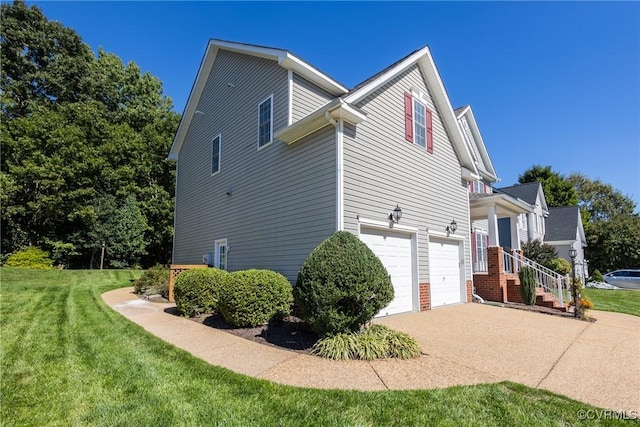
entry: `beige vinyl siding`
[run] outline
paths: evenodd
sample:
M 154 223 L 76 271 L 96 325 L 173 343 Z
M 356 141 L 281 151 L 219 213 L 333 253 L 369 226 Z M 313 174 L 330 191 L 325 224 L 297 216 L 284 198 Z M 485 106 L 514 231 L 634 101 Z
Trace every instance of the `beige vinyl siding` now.
M 335 97 L 328 92 L 294 73 L 293 74 L 293 82 L 292 86 L 293 90 L 292 99 L 292 124 L 305 117 L 309 114 L 315 111 L 332 100 Z
M 216 58 L 197 109 L 205 114 L 194 116 L 179 155 L 177 174 L 175 236 L 173 262 L 179 264 L 201 264 L 203 254 L 214 251 L 214 240 L 226 238 L 228 243 L 227 263 L 230 271 L 252 268 L 272 269 L 281 273 L 294 283 L 299 268 L 313 248 L 335 230 L 335 130 L 330 127 L 290 146 L 278 140 L 258 151 L 258 103 L 273 93 L 274 133 L 288 124 L 288 73 L 274 61 L 221 50 Z M 211 177 L 211 139 L 220 133 L 222 139 L 220 172 Z
M 403 210 L 401 225 L 418 227 L 418 279 L 420 283 L 429 282 L 429 265 L 427 229 L 443 233 L 453 218 L 459 224 L 455 236 L 464 236 L 466 280 L 471 280 L 471 273 L 468 186 L 461 179 L 461 171 L 459 161 L 432 100 L 418 67 L 414 66 L 357 104 L 367 115 L 367 120 L 359 125 L 356 130 L 347 127 L 344 139 L 344 219 L 346 230 L 357 233 L 357 216 L 385 222 L 397 203 Z M 423 148 L 405 140 L 404 119 L 404 93 L 414 89 L 425 93 L 427 107 L 432 111 L 434 153 L 430 154 Z

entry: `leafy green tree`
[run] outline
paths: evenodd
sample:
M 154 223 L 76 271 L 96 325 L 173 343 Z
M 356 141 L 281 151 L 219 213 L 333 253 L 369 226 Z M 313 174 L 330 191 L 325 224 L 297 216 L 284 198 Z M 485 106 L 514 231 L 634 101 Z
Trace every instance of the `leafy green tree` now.
M 550 166 L 534 165 L 519 176 L 519 183 L 541 182 L 548 207 L 573 206 L 578 203 L 578 196 L 573 184 L 557 172 L 553 171 Z
M 87 247 L 93 251 L 93 260 L 97 259 L 104 243 L 106 250 L 108 265 L 116 268 L 133 267 L 138 263 L 145 247 L 144 234 L 146 227 L 146 221 L 138 207 L 134 196 L 128 196 L 120 205 L 113 195 L 103 195 L 96 199 L 94 208 L 96 213 L 96 220 L 88 236 Z
M 640 223 L 640 217 L 636 214 L 620 214 L 608 220 L 597 220 L 588 224 L 586 235 L 588 244 L 586 248 L 586 256 L 590 263 L 590 268 L 605 271 L 640 266 Z
M 125 65 L 117 56 L 100 50 L 96 57 L 74 31 L 56 22 L 49 22 L 38 8 L 17 0 L 12 4 L 1 4 L 0 51 L 2 63 L 0 89 L 0 142 L 3 151 L 0 160 L 2 251 L 7 253 L 23 246 L 34 245 L 50 250 L 57 262 L 85 267 L 91 264 L 92 251 L 87 240 L 97 221 L 94 201 L 101 195 L 111 195 L 121 201 L 133 194 L 146 225 L 144 236 L 145 248 L 143 261 L 147 265 L 167 262 L 170 257 L 173 227 L 174 165 L 165 160 L 180 116 L 172 111 L 172 101 L 163 94 L 161 82 L 132 62 Z
M 592 180 L 579 173 L 573 173 L 567 178 L 572 184 L 576 190 L 579 198 L 579 205 L 583 213 L 583 222 L 592 222 L 600 220 L 609 220 L 619 215 L 632 215 L 636 207 L 635 202 L 631 199 L 615 189 L 609 184 L 604 183 L 599 180 Z

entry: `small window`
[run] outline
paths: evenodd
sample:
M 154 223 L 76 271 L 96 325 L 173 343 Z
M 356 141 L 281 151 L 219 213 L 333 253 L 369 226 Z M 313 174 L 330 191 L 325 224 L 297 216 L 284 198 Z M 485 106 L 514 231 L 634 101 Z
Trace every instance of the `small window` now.
M 258 138 L 258 148 L 264 147 L 272 142 L 273 128 L 273 95 L 271 95 L 259 104 L 258 109 L 258 120 L 259 118 L 258 129 L 259 133 Z
M 221 152 L 221 135 L 217 135 L 212 141 L 212 145 L 211 168 L 211 175 L 217 174 L 220 170 Z
M 214 267 L 224 270 L 227 270 L 227 239 L 221 239 L 215 241 L 215 250 Z
M 422 147 L 426 148 L 426 109 L 424 105 L 416 99 L 414 97 L 414 140 L 416 144 Z

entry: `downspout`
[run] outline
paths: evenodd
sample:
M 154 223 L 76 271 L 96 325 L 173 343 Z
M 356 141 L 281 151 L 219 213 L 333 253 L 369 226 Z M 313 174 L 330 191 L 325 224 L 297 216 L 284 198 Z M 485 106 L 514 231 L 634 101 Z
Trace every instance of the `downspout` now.
M 325 119 L 334 126 L 336 130 L 335 136 L 336 142 L 336 231 L 340 231 L 344 230 L 344 226 L 343 203 L 344 199 L 343 192 L 343 137 L 344 123 L 343 119 L 337 119 L 332 118 L 329 111 L 325 111 Z

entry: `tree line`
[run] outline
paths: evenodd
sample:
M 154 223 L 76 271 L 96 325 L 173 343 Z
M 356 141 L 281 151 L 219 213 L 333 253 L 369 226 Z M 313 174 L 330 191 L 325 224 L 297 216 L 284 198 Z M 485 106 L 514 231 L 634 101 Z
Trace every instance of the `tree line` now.
M 161 82 L 132 62 L 124 64 L 118 56 L 100 49 L 96 55 L 74 30 L 47 19 L 39 8 L 17 1 L 0 6 L 0 58 L 2 63 L 0 89 L 0 142 L 2 146 L 0 173 L 2 216 L 2 254 L 6 255 L 26 246 L 37 246 L 50 252 L 55 261 L 73 267 L 96 267 L 104 243 L 107 266 L 116 267 L 146 266 L 170 261 L 173 227 L 174 165 L 166 159 L 179 119 L 170 99 L 164 95 Z

